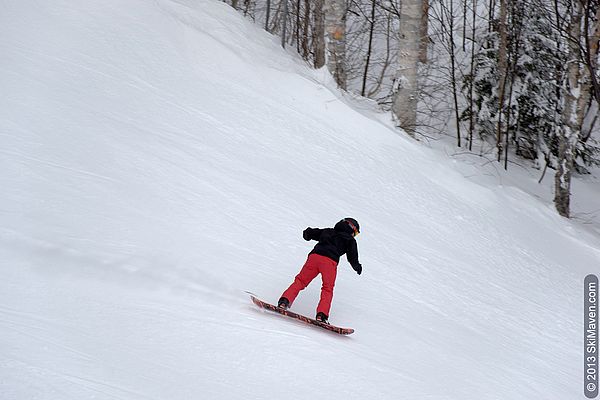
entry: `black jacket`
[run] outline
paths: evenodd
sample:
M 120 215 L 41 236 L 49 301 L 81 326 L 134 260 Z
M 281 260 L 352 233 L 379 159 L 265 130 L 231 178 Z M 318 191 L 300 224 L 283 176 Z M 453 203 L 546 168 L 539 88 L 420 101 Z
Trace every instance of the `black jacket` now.
M 347 259 L 355 271 L 363 270 L 359 262 L 357 244 L 352 234 L 352 228 L 346 223 L 342 222 L 338 222 L 334 228 L 327 228 L 323 229 L 317 228 L 306 228 L 303 233 L 303 238 L 308 241 L 313 240 L 317 240 L 318 242 L 310 254 L 318 254 L 329 258 L 337 262 L 342 255 L 347 254 Z

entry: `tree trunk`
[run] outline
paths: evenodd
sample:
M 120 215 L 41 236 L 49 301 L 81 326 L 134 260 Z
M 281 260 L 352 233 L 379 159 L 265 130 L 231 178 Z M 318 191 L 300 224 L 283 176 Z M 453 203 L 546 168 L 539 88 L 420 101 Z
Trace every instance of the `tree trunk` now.
M 581 70 L 580 63 L 581 57 L 579 43 L 580 43 L 582 10 L 579 0 L 574 0 L 570 3 L 572 8 L 569 23 L 568 47 L 569 61 L 566 83 L 566 89 L 564 107 L 562 113 L 562 121 L 563 125 L 559 137 L 558 166 L 555 178 L 555 195 L 554 200 L 555 206 L 560 215 L 568 218 L 570 214 L 570 192 L 571 176 L 574 165 L 576 147 L 579 140 L 580 128 L 577 123 L 577 108 L 581 87 L 580 81 Z
M 463 15 L 462 36 L 462 49 L 463 53 L 466 53 L 466 41 L 467 33 L 466 35 L 467 29 L 466 31 L 467 23 L 467 0 L 462 0 L 463 2 Z
M 325 65 L 325 34 L 324 23 L 323 10 L 324 0 L 315 0 L 315 5 L 313 14 L 314 18 L 314 30 L 313 34 L 314 56 L 314 64 L 315 68 L 319 69 Z
M 469 82 L 469 125 L 468 148 L 471 152 L 473 143 L 474 123 L 474 83 L 475 49 L 476 44 L 475 40 L 476 28 L 476 16 L 477 0 L 473 0 L 472 9 L 472 24 L 471 28 L 472 32 L 471 43 L 470 74 L 471 78 Z
M 371 9 L 369 33 L 367 54 L 365 64 L 363 75 L 362 85 L 361 92 L 361 96 L 365 96 L 366 92 L 366 87 L 368 72 L 371 56 L 374 30 L 375 22 L 375 17 L 376 1 L 372 0 Z
M 304 21 L 302 39 L 302 52 L 304 60 L 308 59 L 309 50 L 308 43 L 308 34 L 310 22 L 310 4 L 309 0 L 305 0 L 305 6 Z
M 266 5 L 266 16 L 265 25 L 265 29 L 268 33 L 269 29 L 269 23 L 271 7 L 271 0 L 267 0 Z
M 495 17 L 495 14 L 496 0 L 489 0 L 488 11 L 488 33 L 491 33 L 493 30 L 493 21 Z
M 600 40 L 600 4 L 596 3 L 596 15 L 592 17 L 592 5 L 590 0 L 588 0 L 586 4 L 585 13 L 585 51 L 586 53 L 585 62 L 590 78 L 590 83 L 596 101 L 600 103 L 600 83 L 597 77 Z M 594 25 L 590 26 L 590 21 Z
M 420 36 L 420 40 L 419 61 L 424 64 L 428 61 L 427 57 L 429 37 L 428 32 L 429 0 L 422 0 L 421 28 Z
M 286 40 L 287 40 L 286 35 L 287 29 L 288 9 L 288 0 L 282 0 L 283 4 L 283 18 L 282 27 L 281 44 L 283 48 L 285 48 Z
M 454 105 L 457 139 L 457 147 L 461 147 L 461 134 L 459 110 L 457 82 L 457 75 L 455 41 L 455 35 L 454 37 L 455 27 L 454 0 L 450 0 L 450 8 L 448 11 L 448 46 L 450 57 L 451 77 L 450 75 L 451 82 Z
M 324 13 L 325 20 L 327 65 L 330 72 L 333 76 L 339 87 L 346 90 L 346 69 L 345 65 L 346 61 L 346 25 L 345 27 L 346 20 L 345 16 L 346 8 L 344 0 L 328 0 L 325 2 Z
M 297 50 L 298 54 L 301 54 L 300 48 L 301 44 L 300 39 L 300 34 L 301 16 L 300 18 L 301 12 L 301 0 L 296 0 L 296 19 L 295 34 L 296 38 Z
M 398 62 L 398 70 L 396 78 L 396 90 L 394 96 L 392 111 L 398 120 L 400 127 L 404 129 L 409 135 L 414 136 L 416 127 L 417 119 L 418 88 L 417 83 L 421 27 L 423 7 L 422 0 L 403 0 L 400 16 L 400 32 Z
M 508 73 L 507 50 L 508 46 L 506 20 L 507 22 L 507 9 L 506 0 L 500 0 L 499 38 L 500 37 L 498 53 L 498 71 L 499 81 L 497 89 L 498 97 L 498 118 L 496 139 L 497 153 L 497 158 L 500 163 L 502 158 L 503 146 L 502 135 L 504 130 L 503 128 L 502 117 L 504 110 L 504 105 L 506 82 Z

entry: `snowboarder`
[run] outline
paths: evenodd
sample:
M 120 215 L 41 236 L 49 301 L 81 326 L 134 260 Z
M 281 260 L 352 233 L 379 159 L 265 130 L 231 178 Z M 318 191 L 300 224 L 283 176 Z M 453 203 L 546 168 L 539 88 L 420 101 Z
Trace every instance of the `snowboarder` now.
M 278 302 L 278 307 L 286 309 L 290 307 L 301 290 L 307 287 L 314 278 L 320 273 L 322 278 L 321 296 L 317 308 L 316 320 L 327 323 L 332 300 L 339 259 L 343 254 L 347 254 L 347 260 L 359 276 L 363 270 L 359 261 L 357 245 L 355 238 L 361 231 L 358 222 L 352 218 L 345 218 L 337 223 L 333 228 L 308 228 L 303 231 L 303 238 L 307 241 L 314 240 L 318 241 L 314 248 L 309 254 L 306 262 L 296 277 L 294 281 L 282 295 Z

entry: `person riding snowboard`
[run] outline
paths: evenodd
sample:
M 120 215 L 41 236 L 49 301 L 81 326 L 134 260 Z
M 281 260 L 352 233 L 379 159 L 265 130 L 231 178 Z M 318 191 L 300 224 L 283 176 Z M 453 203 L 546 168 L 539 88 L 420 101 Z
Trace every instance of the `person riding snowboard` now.
M 359 261 L 357 245 L 355 238 L 361 231 L 358 222 L 352 218 L 345 218 L 337 223 L 333 228 L 320 229 L 307 227 L 303 232 L 303 238 L 307 241 L 314 240 L 318 241 L 314 248 L 309 254 L 306 262 L 292 284 L 284 292 L 278 302 L 278 307 L 286 309 L 290 307 L 301 290 L 307 287 L 320 272 L 322 280 L 322 285 L 320 299 L 317 308 L 316 320 L 327 324 L 332 300 L 337 271 L 337 265 L 341 256 L 346 254 L 348 262 L 359 276 L 363 270 Z

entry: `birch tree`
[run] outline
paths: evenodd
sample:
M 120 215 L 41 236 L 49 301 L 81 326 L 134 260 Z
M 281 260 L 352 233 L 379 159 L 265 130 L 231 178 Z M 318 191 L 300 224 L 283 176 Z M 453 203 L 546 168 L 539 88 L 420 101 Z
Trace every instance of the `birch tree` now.
M 346 69 L 345 64 L 346 54 L 346 6 L 344 0 L 326 0 L 324 7 L 325 26 L 326 38 L 326 50 L 327 58 L 326 58 L 328 69 L 333 76 L 339 87 L 346 90 Z
M 570 197 L 571 177 L 573 169 L 576 147 L 579 140 L 580 130 L 577 123 L 577 106 L 581 93 L 581 69 L 579 40 L 581 31 L 582 9 L 579 0 L 573 0 L 570 5 L 570 15 L 568 27 L 568 53 L 569 57 L 566 81 L 565 100 L 562 112 L 562 120 L 563 124 L 560 128 L 559 139 L 558 167 L 555 176 L 555 195 L 554 200 L 555 206 L 560 215 L 568 218 L 570 214 Z
M 325 40 L 324 36 L 325 34 L 323 10 L 324 8 L 324 0 L 316 0 L 313 14 L 314 20 L 313 41 L 314 63 L 314 68 L 322 68 L 325 64 Z
M 498 52 L 498 70 L 499 80 L 497 89 L 498 95 L 498 118 L 496 139 L 497 154 L 497 158 L 499 162 L 501 161 L 503 146 L 502 135 L 504 130 L 502 118 L 504 107 L 506 87 L 508 72 L 507 52 L 508 48 L 507 31 L 506 20 L 507 22 L 507 9 L 506 0 L 500 0 L 499 37 L 500 38 Z
M 403 0 L 400 16 L 400 32 L 398 62 L 398 69 L 393 106 L 392 110 L 401 128 L 414 137 L 417 120 L 418 87 L 417 82 L 419 57 L 422 52 L 421 29 L 423 6 L 423 0 Z
M 567 35 L 569 61 L 567 71 L 564 106 L 562 112 L 562 119 L 563 125 L 560 130 L 559 141 L 558 164 L 555 180 L 555 195 L 554 200 L 555 206 L 560 215 L 568 218 L 570 214 L 570 198 L 571 178 L 575 165 L 575 159 L 581 139 L 582 128 L 592 95 L 597 96 L 597 83 L 596 70 L 598 55 L 598 39 L 600 27 L 597 15 L 594 19 L 590 5 L 590 1 L 571 0 L 568 5 L 570 10 Z M 590 42 L 590 36 L 594 39 Z M 595 38 L 596 43 L 592 43 Z

